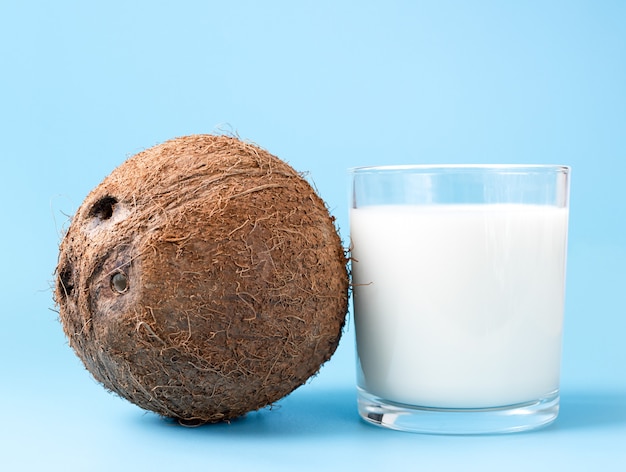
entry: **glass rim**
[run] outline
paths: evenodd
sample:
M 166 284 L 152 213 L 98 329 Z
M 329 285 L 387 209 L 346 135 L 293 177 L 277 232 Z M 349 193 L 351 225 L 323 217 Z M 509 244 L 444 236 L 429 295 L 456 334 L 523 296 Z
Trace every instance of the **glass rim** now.
M 348 169 L 348 174 L 381 173 L 388 173 L 404 171 L 413 171 L 418 173 L 439 172 L 507 172 L 523 173 L 540 172 L 559 172 L 567 174 L 571 172 L 571 167 L 567 165 L 555 164 L 400 164 L 396 165 L 380 165 L 352 167 Z

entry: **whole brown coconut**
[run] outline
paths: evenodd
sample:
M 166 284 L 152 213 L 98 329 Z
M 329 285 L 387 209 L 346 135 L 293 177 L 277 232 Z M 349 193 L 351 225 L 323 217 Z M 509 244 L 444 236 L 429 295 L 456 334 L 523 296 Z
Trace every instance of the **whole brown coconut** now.
M 60 247 L 55 296 L 64 330 L 70 344 L 92 375 L 105 387 L 145 409 L 189 423 L 214 422 L 234 418 L 277 401 L 311 378 L 335 351 L 341 335 L 347 309 L 348 278 L 344 250 L 328 209 L 309 184 L 285 162 L 257 147 L 228 136 L 194 135 L 168 141 L 131 157 L 94 189 L 78 210 Z

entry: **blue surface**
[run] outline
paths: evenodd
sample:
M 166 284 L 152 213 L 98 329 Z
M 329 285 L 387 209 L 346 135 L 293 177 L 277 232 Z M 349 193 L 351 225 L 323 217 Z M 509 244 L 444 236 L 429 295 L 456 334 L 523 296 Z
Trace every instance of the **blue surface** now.
M 186 467 L 202 470 L 390 470 L 394 465 L 403 470 L 624 470 L 626 459 L 626 209 L 626 27 L 625 1 L 490 2 L 486 1 L 272 2 L 145 1 L 57 2 L 4 0 L 0 4 L 0 199 L 2 211 L 0 293 L 1 404 L 5 407 L 0 432 L 0 470 L 181 470 Z M 343 240 L 348 242 L 346 168 L 361 165 L 412 163 L 551 163 L 572 165 L 573 171 L 561 414 L 554 426 L 533 433 L 477 437 L 433 436 L 393 432 L 367 425 L 358 420 L 355 406 L 353 328 L 350 321 L 337 353 L 315 378 L 273 407 L 229 424 L 189 429 L 176 426 L 107 393 L 92 380 L 66 344 L 52 303 L 51 288 L 59 241 L 68 219 L 87 193 L 128 156 L 177 135 L 224 130 L 237 133 L 306 171 L 337 218 Z

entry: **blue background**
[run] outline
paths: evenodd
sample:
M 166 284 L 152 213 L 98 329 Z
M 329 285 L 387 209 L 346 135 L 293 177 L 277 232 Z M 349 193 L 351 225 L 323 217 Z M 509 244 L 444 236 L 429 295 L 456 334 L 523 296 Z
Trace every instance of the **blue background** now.
M 455 469 L 467 470 L 621 470 L 626 460 L 626 275 L 626 191 L 626 1 L 265 1 L 109 1 L 105 2 L 1 0 L 0 5 L 0 192 L 2 269 L 0 273 L 0 345 L 1 373 L 0 470 L 183 470 L 325 470 Z M 229 424 L 190 429 L 177 427 L 108 393 L 91 379 L 66 343 L 54 309 L 51 289 L 58 245 L 69 218 L 89 191 L 128 156 L 177 135 L 231 132 L 263 146 L 309 176 L 337 219 L 343 241 L 348 244 L 346 168 L 362 165 L 412 163 L 553 163 L 573 166 L 561 415 L 553 426 L 535 433 L 477 437 L 429 436 L 383 430 L 360 422 L 355 407 L 353 325 L 350 320 L 338 351 L 315 378 L 273 407 Z

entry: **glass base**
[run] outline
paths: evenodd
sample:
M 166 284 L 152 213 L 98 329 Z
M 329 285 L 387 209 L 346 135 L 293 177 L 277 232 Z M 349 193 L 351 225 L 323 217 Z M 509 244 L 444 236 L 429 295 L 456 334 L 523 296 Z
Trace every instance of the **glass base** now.
M 527 431 L 547 426 L 557 418 L 559 410 L 559 391 L 532 402 L 492 408 L 468 409 L 456 409 L 434 408 L 414 406 L 390 402 L 376 397 L 358 387 L 358 408 L 361 418 L 371 424 L 396 430 L 419 433 L 436 434 L 459 434 L 457 435 L 507 433 Z

